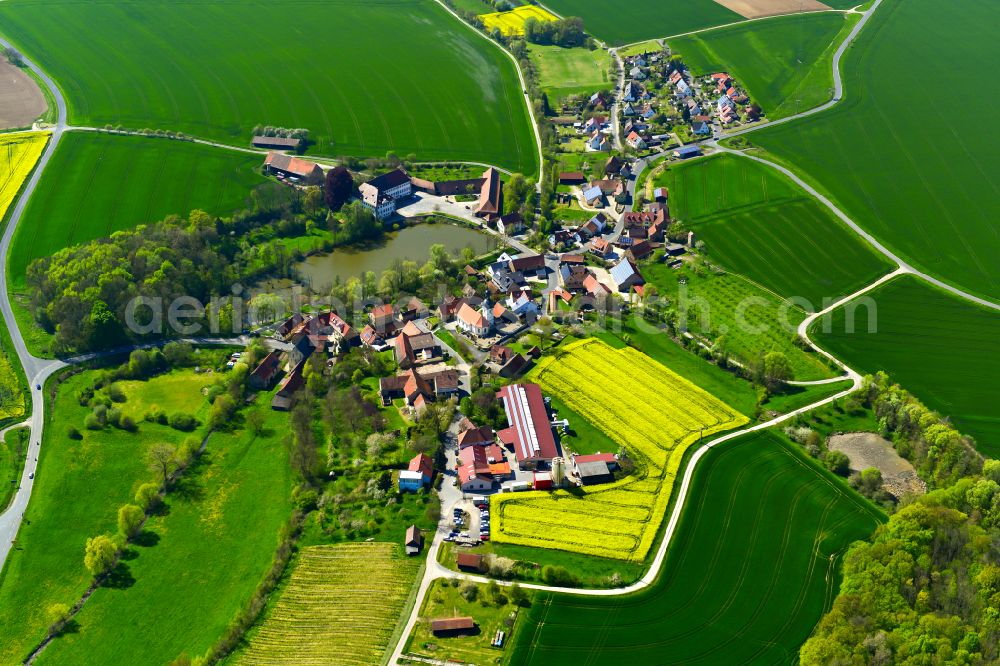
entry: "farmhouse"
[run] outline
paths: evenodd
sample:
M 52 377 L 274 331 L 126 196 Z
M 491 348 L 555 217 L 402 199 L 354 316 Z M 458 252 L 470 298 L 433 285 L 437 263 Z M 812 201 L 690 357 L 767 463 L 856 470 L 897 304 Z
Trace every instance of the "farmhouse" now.
M 502 442 L 513 447 L 516 460 L 522 469 L 534 469 L 541 465 L 548 465 L 552 459 L 558 455 L 558 451 L 541 391 L 537 384 L 510 384 L 501 389 L 496 395 L 503 403 L 509 427 L 497 433 Z
M 495 443 L 494 432 L 490 426 L 484 426 L 470 428 L 460 433 L 457 439 L 457 442 L 460 450 L 470 446 L 488 446 Z
M 252 372 L 249 377 L 249 381 L 252 388 L 259 390 L 269 390 L 274 384 L 281 369 L 280 355 L 277 352 L 273 351 L 268 353 Z
M 423 408 L 427 402 L 431 402 L 441 397 L 445 397 L 456 394 L 459 389 L 458 371 L 451 369 L 422 373 L 416 369 L 410 369 L 396 376 L 379 378 L 381 400 L 386 406 L 395 398 L 404 398 L 406 404 L 418 410 Z
M 271 404 L 272 409 L 277 410 L 286 411 L 290 408 L 293 395 L 297 391 L 304 385 L 303 370 L 306 361 L 303 360 L 293 367 L 281 382 Z
M 264 164 L 264 171 L 282 178 L 286 178 L 295 182 L 301 181 L 310 185 L 320 185 L 324 179 L 323 171 L 319 165 L 309 161 L 277 152 L 272 151 L 267 154 Z
M 500 217 L 497 222 L 497 229 L 501 235 L 511 236 L 519 234 L 523 232 L 525 228 L 523 218 L 520 213 L 516 212 Z
M 408 490 L 411 491 L 417 491 L 430 484 L 433 474 L 433 464 L 430 458 L 426 455 L 422 453 L 414 457 L 410 462 L 407 470 L 401 471 L 399 475 L 399 487 L 400 491 Z
M 398 201 L 412 195 L 412 184 L 409 176 L 404 170 L 398 168 L 385 174 L 380 175 L 359 187 L 363 205 L 370 210 L 380 220 L 385 220 L 395 212 Z
M 463 492 L 475 492 L 492 490 L 493 479 L 486 453 L 485 447 L 479 446 L 468 446 L 459 451 L 457 473 L 460 486 Z
M 432 334 L 413 321 L 408 321 L 394 340 L 394 354 L 397 364 L 403 369 L 426 364 L 442 356 L 441 344 Z
M 610 269 L 610 274 L 620 292 L 627 292 L 634 286 L 644 284 L 644 280 L 633 262 L 629 259 L 624 259 Z

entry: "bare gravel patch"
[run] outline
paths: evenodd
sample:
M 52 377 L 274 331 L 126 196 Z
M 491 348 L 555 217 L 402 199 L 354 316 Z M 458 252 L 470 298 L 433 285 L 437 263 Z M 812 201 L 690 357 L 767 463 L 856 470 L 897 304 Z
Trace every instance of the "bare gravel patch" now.
M 735 12 L 748 19 L 807 11 L 819 11 L 832 9 L 818 0 L 714 0 L 719 4 Z
M 0 63 L 0 129 L 28 127 L 46 111 L 47 106 L 44 96 L 35 81 L 23 71 L 5 60 Z
M 882 474 L 884 488 L 898 499 L 907 493 L 923 494 L 927 491 L 925 482 L 919 478 L 912 464 L 897 453 L 890 442 L 875 433 L 865 432 L 834 434 L 827 440 L 829 449 L 842 452 L 848 456 L 852 472 L 876 467 Z

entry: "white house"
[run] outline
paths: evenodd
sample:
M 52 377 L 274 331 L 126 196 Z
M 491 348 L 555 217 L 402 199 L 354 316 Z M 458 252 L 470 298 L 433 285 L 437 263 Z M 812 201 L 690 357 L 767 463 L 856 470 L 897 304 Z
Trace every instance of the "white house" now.
M 527 315 L 530 313 L 535 315 L 539 314 L 539 308 L 537 303 L 532 299 L 528 293 L 523 291 L 515 296 L 508 297 L 507 304 L 508 309 L 520 317 Z
M 384 220 L 395 212 L 398 201 L 412 195 L 412 185 L 409 177 L 403 169 L 398 168 L 392 171 L 377 177 L 359 187 L 363 205 L 370 210 L 380 220 Z
M 630 147 L 639 150 L 645 149 L 647 145 L 643 138 L 638 134 L 634 131 L 628 135 L 626 141 Z

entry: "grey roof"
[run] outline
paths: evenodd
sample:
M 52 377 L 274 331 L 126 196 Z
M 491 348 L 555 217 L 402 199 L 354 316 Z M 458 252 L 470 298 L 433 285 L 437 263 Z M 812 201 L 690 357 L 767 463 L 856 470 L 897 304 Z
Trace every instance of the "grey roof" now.
M 590 462 L 577 463 L 577 469 L 580 477 L 582 478 L 586 477 L 607 476 L 611 474 L 607 463 L 603 461 L 594 461 Z

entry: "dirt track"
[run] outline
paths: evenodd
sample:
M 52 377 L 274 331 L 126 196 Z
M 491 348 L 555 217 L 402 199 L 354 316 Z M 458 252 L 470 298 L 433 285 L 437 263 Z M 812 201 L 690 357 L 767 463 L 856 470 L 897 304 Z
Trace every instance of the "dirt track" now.
M 38 86 L 33 79 L 20 69 L 3 60 L 0 64 L 0 129 L 28 127 L 45 112 L 47 108 L 45 98 Z
M 829 10 L 830 7 L 817 0 L 714 0 L 716 2 L 748 19 L 807 11 Z

